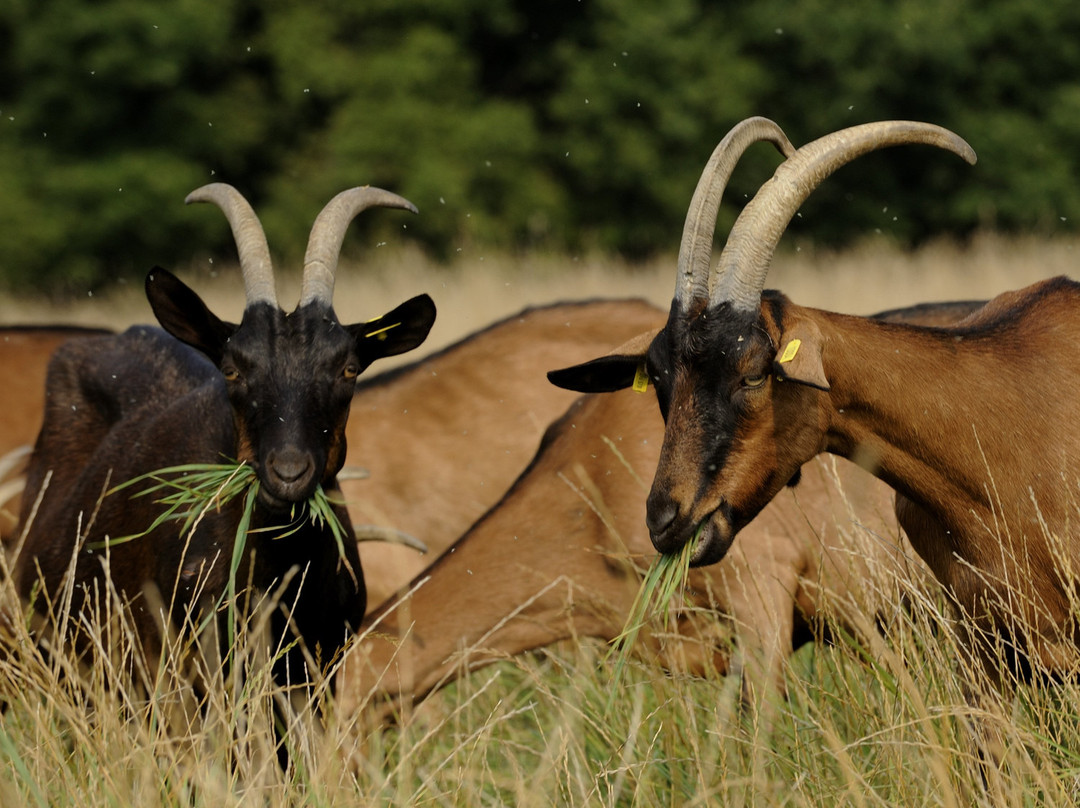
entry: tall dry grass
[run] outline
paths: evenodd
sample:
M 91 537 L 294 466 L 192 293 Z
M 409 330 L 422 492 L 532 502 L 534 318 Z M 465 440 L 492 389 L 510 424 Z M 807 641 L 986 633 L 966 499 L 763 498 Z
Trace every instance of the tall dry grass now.
M 271 680 L 263 633 L 265 604 L 237 638 L 233 654 L 243 675 L 223 676 L 211 652 L 204 661 L 193 638 L 174 638 L 161 664 L 144 666 L 114 593 L 104 593 L 97 618 L 82 623 L 93 640 L 82 665 L 76 664 L 61 635 L 42 653 L 22 619 L 8 625 L 0 665 L 0 693 L 7 705 L 0 723 L 0 799 L 3 805 L 164 806 L 498 805 L 637 806 L 703 805 L 866 806 L 1074 805 L 1080 786 L 1080 684 L 1075 680 L 991 686 L 973 663 L 935 593 L 908 591 L 912 606 L 898 611 L 883 635 L 872 622 L 836 633 L 832 645 L 807 646 L 792 659 L 787 674 L 789 698 L 768 712 L 743 706 L 737 680 L 716 675 L 701 678 L 669 673 L 641 659 L 633 659 L 615 691 L 605 648 L 594 642 L 568 643 L 470 674 L 416 707 L 403 726 L 370 730 L 362 715 L 336 717 L 325 680 L 306 693 L 287 692 Z M 288 764 L 281 768 L 273 747 L 280 737 L 288 744 Z M 19 608 L 6 581 L 0 594 L 7 610 Z M 984 751 L 992 740 L 997 759 Z
M 593 642 L 568 643 L 470 674 L 418 706 L 404 726 L 370 731 L 360 716 L 335 716 L 326 681 L 299 699 L 273 683 L 257 626 L 238 634 L 236 654 L 243 676 L 225 677 L 209 662 L 201 667 L 202 689 L 192 686 L 193 638 L 177 638 L 161 665 L 142 665 L 114 594 L 103 595 L 101 618 L 84 626 L 94 641 L 81 667 L 64 650 L 42 653 L 6 574 L 0 582 L 0 605 L 7 616 L 0 658 L 0 805 L 46 806 L 596 805 L 865 806 L 1074 805 L 1080 788 L 1080 682 L 991 685 L 963 648 L 938 596 L 916 592 L 883 636 L 871 625 L 838 635 L 833 645 L 808 645 L 792 659 L 788 673 L 789 699 L 776 707 L 768 728 L 742 703 L 734 678 L 682 676 L 635 659 L 614 696 L 606 649 Z M 1072 269 L 1074 243 L 1026 244 L 986 237 L 966 251 L 942 244 L 907 257 L 872 245 L 842 256 L 792 254 L 777 262 L 772 283 L 803 302 L 851 311 L 870 311 L 927 299 L 979 297 Z M 390 256 L 373 278 L 343 270 L 337 306 L 347 320 L 366 317 L 421 289 L 431 290 L 442 310 L 436 345 L 527 303 L 597 294 L 641 294 L 665 305 L 670 293 L 671 263 L 636 269 L 582 261 L 569 272 L 562 263 L 536 259 L 464 264 L 449 270 L 430 270 L 410 255 Z M 2 320 L 95 322 L 113 326 L 148 318 L 133 292 L 63 310 L 8 303 L 0 309 Z M 214 308 L 239 307 L 234 279 L 201 277 L 196 267 L 199 292 L 211 285 Z M 287 739 L 290 762 L 282 769 L 272 748 L 278 736 Z M 1002 767 L 984 765 L 987 738 L 995 739 Z M 275 711 L 288 724 L 283 734 L 274 730 Z

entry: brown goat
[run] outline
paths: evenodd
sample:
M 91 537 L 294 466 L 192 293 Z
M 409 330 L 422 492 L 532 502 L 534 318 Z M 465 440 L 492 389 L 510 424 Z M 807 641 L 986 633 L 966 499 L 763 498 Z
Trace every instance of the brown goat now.
M 701 532 L 693 556 L 698 565 L 723 559 L 734 538 L 808 460 L 824 450 L 857 461 L 904 495 L 898 514 L 914 546 L 956 601 L 971 643 L 995 676 L 996 644 L 1003 643 L 1007 664 L 1022 676 L 1036 660 L 1044 669 L 1064 671 L 1077 662 L 1076 571 L 1080 566 L 1075 486 L 1080 477 L 1080 430 L 1071 428 L 1073 403 L 1080 395 L 1080 359 L 1071 348 L 1080 340 L 1080 286 L 1062 277 L 998 296 L 966 320 L 946 329 L 890 324 L 797 306 L 779 293 L 762 291 L 771 255 L 791 216 L 814 187 L 839 166 L 870 150 L 905 143 L 926 143 L 946 148 L 974 163 L 971 147 L 950 132 L 927 124 L 888 122 L 841 130 L 792 153 L 741 213 L 722 252 L 716 278 L 710 276 L 710 254 L 716 207 L 726 179 L 725 171 L 706 168 L 686 219 L 675 298 L 667 325 L 654 339 L 588 365 L 552 374 L 556 383 L 582 390 L 609 390 L 628 385 L 642 365 L 653 384 L 667 425 L 664 445 L 648 502 L 647 521 L 655 547 L 672 553 Z M 759 119 L 741 124 L 717 149 L 722 164 L 732 166 L 747 143 L 760 139 L 787 144 L 776 124 Z
M 371 694 L 393 707 L 399 697 L 418 698 L 467 669 L 569 637 L 591 636 L 611 641 L 622 629 L 639 584 L 635 570 L 653 554 L 642 518 L 648 484 L 641 478 L 658 460 L 664 427 L 650 397 L 624 392 L 612 396 L 584 396 L 548 428 L 536 455 L 505 496 L 440 558 L 412 582 L 416 590 L 402 605 L 388 602 L 367 617 L 362 630 L 369 630 L 352 652 L 338 681 L 339 708 L 348 716 Z M 695 670 L 728 670 L 726 648 L 715 641 L 725 632 L 712 616 L 719 615 L 731 625 L 747 689 L 782 687 L 783 664 L 794 648 L 809 639 L 826 613 L 850 625 L 865 625 L 867 616 L 896 607 L 904 585 L 929 581 L 925 566 L 909 552 L 894 523 L 891 489 L 846 463 L 811 462 L 801 471 L 799 484 L 784 492 L 755 519 L 734 552 L 719 565 L 693 570 L 689 586 L 691 605 L 708 610 L 708 618 L 686 610 L 679 626 L 686 642 L 665 638 L 667 663 Z M 874 315 L 885 321 L 943 325 L 955 322 L 983 305 L 978 301 L 918 305 Z
M 609 328 L 617 329 L 621 340 L 663 324 L 664 311 L 641 300 L 598 300 L 530 308 L 475 333 L 433 355 L 359 382 L 347 428 L 348 465 L 362 467 L 370 473 L 366 479 L 340 481 L 353 522 L 389 526 L 421 539 L 430 551 L 426 556 L 398 544 L 363 542 L 359 552 L 368 583 L 368 602 L 373 608 L 409 582 L 499 499 L 532 456 L 546 426 L 563 412 L 577 396 L 547 383 L 543 371 L 562 361 L 583 361 L 611 344 Z

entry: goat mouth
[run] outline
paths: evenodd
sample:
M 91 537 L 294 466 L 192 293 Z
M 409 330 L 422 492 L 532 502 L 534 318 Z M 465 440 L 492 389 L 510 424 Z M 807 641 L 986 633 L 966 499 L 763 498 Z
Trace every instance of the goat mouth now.
M 258 496 L 258 500 L 261 505 L 268 510 L 275 513 L 284 513 L 292 511 L 299 505 L 307 500 L 307 495 L 295 498 L 290 496 L 280 496 L 270 491 L 268 486 L 264 484 L 259 487 Z
M 720 507 L 699 521 L 690 540 L 692 546 L 689 564 L 693 567 L 704 566 L 716 563 L 723 559 L 733 542 L 734 532 L 731 522 L 723 513 Z

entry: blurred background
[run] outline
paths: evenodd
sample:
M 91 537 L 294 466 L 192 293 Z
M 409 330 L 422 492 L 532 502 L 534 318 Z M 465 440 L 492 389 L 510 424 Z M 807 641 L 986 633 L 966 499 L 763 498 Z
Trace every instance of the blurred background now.
M 913 118 L 945 125 L 968 139 L 980 157 L 974 169 L 946 152 L 911 147 L 868 156 L 830 179 L 811 197 L 785 239 L 785 250 L 840 250 L 873 239 L 905 252 L 944 237 L 962 245 L 985 233 L 1042 238 L 1072 236 L 1080 219 L 1080 4 L 1072 0 L 877 0 L 728 3 L 675 0 L 370 0 L 356 3 L 234 0 L 5 0 L 0 18 L 0 289 L 60 303 L 140 281 L 151 266 L 206 268 L 209 256 L 233 260 L 232 238 L 220 212 L 181 205 L 187 192 L 209 181 L 231 182 L 253 202 L 281 264 L 299 259 L 314 215 L 334 193 L 368 182 L 398 192 L 419 205 L 418 218 L 397 211 L 364 214 L 351 229 L 344 256 L 361 261 L 384 245 L 450 273 L 462 258 L 546 256 L 549 264 L 613 259 L 629 269 L 672 257 L 696 180 L 715 143 L 736 121 L 758 113 L 776 119 L 796 145 L 849 125 L 884 118 Z M 767 146 L 751 149 L 726 198 L 741 204 L 780 160 Z M 723 234 L 739 208 L 726 203 L 717 233 Z

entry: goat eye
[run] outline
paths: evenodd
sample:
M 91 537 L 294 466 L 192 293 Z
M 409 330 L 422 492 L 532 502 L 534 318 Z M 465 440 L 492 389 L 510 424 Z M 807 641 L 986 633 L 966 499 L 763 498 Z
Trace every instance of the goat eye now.
M 232 382 L 237 381 L 240 377 L 239 371 L 234 367 L 230 366 L 222 369 L 223 376 L 227 381 Z
M 755 375 L 751 376 L 746 376 L 742 378 L 741 383 L 744 388 L 757 388 L 762 386 L 768 378 L 767 375 Z
M 351 380 L 356 378 L 359 374 L 359 370 L 357 366 L 352 364 L 349 364 L 344 367 L 342 374 L 343 378 Z

